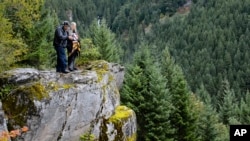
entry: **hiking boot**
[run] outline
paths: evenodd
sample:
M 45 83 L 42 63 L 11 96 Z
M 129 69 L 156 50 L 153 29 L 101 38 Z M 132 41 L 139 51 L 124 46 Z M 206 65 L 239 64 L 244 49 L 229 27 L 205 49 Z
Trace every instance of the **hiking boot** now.
M 61 72 L 66 74 L 70 72 L 68 71 L 64 70 L 66 71 L 63 71 Z

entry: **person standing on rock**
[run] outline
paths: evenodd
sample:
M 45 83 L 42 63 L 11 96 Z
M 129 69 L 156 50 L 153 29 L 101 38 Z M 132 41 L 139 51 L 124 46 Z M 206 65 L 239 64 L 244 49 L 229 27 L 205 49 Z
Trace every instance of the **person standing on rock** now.
M 66 56 L 65 49 L 67 45 L 67 40 L 71 40 L 75 39 L 73 37 L 68 35 L 67 31 L 69 27 L 69 23 L 68 21 L 64 21 L 62 26 L 59 26 L 55 31 L 53 45 L 56 51 L 57 55 L 57 59 L 56 72 L 67 73 L 69 72 L 66 70 L 67 64 L 67 60 Z
M 75 66 L 75 60 L 78 55 L 79 55 L 80 49 L 80 45 L 79 34 L 77 32 L 76 24 L 75 22 L 71 22 L 71 28 L 68 32 L 68 34 L 74 38 L 73 40 L 68 40 L 67 44 L 68 58 L 68 67 L 69 71 L 73 71 L 78 69 Z

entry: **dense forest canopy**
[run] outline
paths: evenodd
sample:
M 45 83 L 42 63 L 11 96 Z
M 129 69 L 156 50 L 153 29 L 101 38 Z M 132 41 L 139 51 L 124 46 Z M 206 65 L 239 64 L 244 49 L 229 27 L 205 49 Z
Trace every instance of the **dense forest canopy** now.
M 204 85 L 207 91 L 216 99 L 220 92 L 221 87 L 223 87 L 223 81 L 229 80 L 230 86 L 234 91 L 239 99 L 245 92 L 249 90 L 249 68 L 250 63 L 248 63 L 249 51 L 249 29 L 250 25 L 249 16 L 249 7 L 250 1 L 244 0 L 239 1 L 221 0 L 215 1 L 199 1 L 194 5 L 193 5 L 190 13 L 186 16 L 179 15 L 170 22 L 155 26 L 154 33 L 148 39 L 153 41 L 158 40 L 157 42 L 164 43 L 166 39 L 171 52 L 179 65 L 181 65 L 186 76 L 192 91 L 195 91 L 200 85 Z M 163 45 L 162 48 L 166 48 Z
M 18 0 L 14 1 L 0 0 L 0 23 L 6 26 L 0 26 L 0 33 L 5 36 L 0 36 L 0 49 L 3 53 L 0 58 L 5 61 L 0 62 L 0 72 L 15 67 L 35 67 L 41 69 L 53 68 L 55 63 L 55 52 L 52 46 L 53 34 L 56 27 L 64 20 L 75 21 L 82 39 L 82 45 L 84 49 L 81 56 L 78 60 L 79 64 L 84 64 L 87 60 L 101 59 L 124 64 L 127 68 L 123 87 L 121 91 L 121 98 L 123 103 L 133 108 L 138 116 L 138 140 L 201 140 L 228 141 L 229 124 L 250 124 L 250 96 L 249 92 L 250 86 L 250 65 L 249 61 L 250 31 L 250 0 L 139 0 L 74 0 L 70 1 L 62 0 L 36 0 L 32 1 Z M 96 23 L 101 19 L 101 26 Z

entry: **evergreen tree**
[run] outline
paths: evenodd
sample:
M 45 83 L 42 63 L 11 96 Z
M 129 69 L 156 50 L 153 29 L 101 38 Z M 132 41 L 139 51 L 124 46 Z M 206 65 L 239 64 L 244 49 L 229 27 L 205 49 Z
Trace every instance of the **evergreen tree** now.
M 110 62 L 119 62 L 121 54 L 121 48 L 117 41 L 115 40 L 115 36 L 106 25 L 105 20 L 101 20 L 103 21 L 99 21 L 99 23 L 94 22 L 91 26 L 90 29 L 89 33 L 91 38 L 92 38 L 94 45 L 98 48 L 101 55 L 101 59 L 103 59 Z
M 238 114 L 240 119 L 240 123 L 243 124 L 250 124 L 250 108 L 249 110 L 250 102 L 250 94 L 248 91 L 245 96 L 246 97 L 243 97 L 240 103 Z
M 224 98 L 227 94 L 229 90 L 230 92 L 230 85 L 227 79 L 226 81 L 225 78 L 221 83 L 220 85 L 219 83 L 219 89 L 216 95 L 214 96 L 213 97 L 213 104 L 214 104 L 217 111 L 218 111 L 221 105 L 223 105 Z
M 56 60 L 56 53 L 52 44 L 53 42 L 55 27 L 58 26 L 57 16 L 53 12 L 43 9 L 40 21 L 35 23 L 34 27 L 31 31 L 30 37 L 28 41 L 30 46 L 29 49 L 30 53 L 29 53 L 25 56 L 28 63 L 33 66 L 40 69 L 50 68 L 54 67 Z
M 185 70 L 184 73 L 192 91 L 196 90 L 199 84 L 203 83 L 206 89 L 213 98 L 217 97 L 217 93 L 224 78 L 227 78 L 230 83 L 231 84 L 237 98 L 238 98 L 250 88 L 249 81 L 249 74 L 246 70 L 250 67 L 248 60 L 249 53 L 247 48 L 249 45 L 249 27 L 250 23 L 246 17 L 250 15 L 246 12 L 250 5 L 250 1 L 242 0 L 244 1 L 235 1 L 212 0 L 208 1 L 198 1 L 192 4 L 189 13 L 181 14 L 176 14 L 164 22 L 164 21 L 160 24 L 154 25 L 152 32 L 148 37 L 152 41 L 156 40 L 161 43 L 169 46 L 171 54 L 172 54 L 178 64 Z M 162 46 L 159 53 L 164 49 Z
M 219 112 L 221 121 L 226 125 L 229 125 L 230 123 L 230 118 L 232 118 L 237 117 L 237 113 L 236 109 L 238 108 L 238 102 L 235 96 L 235 94 L 233 90 L 231 90 L 229 84 L 227 80 L 225 80 L 225 85 L 226 83 L 225 89 L 222 91 L 224 91 L 224 95 L 223 100 L 220 106 L 219 107 Z
M 37 68 L 41 68 L 50 67 L 53 62 L 55 54 L 52 44 L 53 37 L 55 28 L 55 24 L 57 21 L 57 16 L 50 14 L 50 11 L 45 10 L 44 5 L 44 0 L 24 1 L 25 0 L 14 1 L 10 1 L 4 0 L 4 5 L 6 5 L 5 10 L 6 16 L 12 24 L 13 34 L 15 38 L 22 38 L 26 46 L 26 48 L 20 53 L 22 57 L 17 61 L 18 65 L 33 66 Z
M 193 110 L 194 109 L 193 105 L 190 100 L 190 93 L 188 89 L 187 83 L 184 78 L 181 68 L 174 64 L 174 61 L 172 60 L 167 47 L 164 51 L 162 61 L 162 69 L 163 75 L 167 82 L 167 87 L 172 96 L 172 103 L 174 107 L 174 108 L 171 112 L 170 117 L 171 125 L 175 131 L 173 135 L 175 141 L 192 141 L 197 140 L 196 129 L 197 116 Z
M 2 26 L 0 26 L 0 35 L 1 33 L 0 40 L 0 50 L 2 53 L 0 56 L 1 61 L 0 62 L 0 72 L 11 68 L 12 67 L 16 66 L 16 63 L 22 60 L 23 58 L 21 57 L 27 53 L 27 47 L 23 40 L 19 37 L 15 37 L 15 33 L 12 28 L 13 28 L 13 23 L 9 22 L 11 21 L 6 16 L 6 10 L 8 7 L 6 3 L 6 1 L 1 1 L 0 4 L 0 24 L 1 22 Z
M 169 116 L 170 110 L 172 107 L 171 102 L 170 104 L 171 97 L 165 85 L 166 84 L 163 80 L 159 67 L 155 64 L 150 56 L 149 49 L 145 48 L 135 54 L 133 62 L 133 66 L 128 67 L 128 70 L 125 76 L 124 86 L 121 92 L 121 101 L 130 107 L 135 110 L 137 116 L 138 128 L 138 141 L 152 141 L 150 140 L 158 141 L 169 140 L 172 138 L 168 135 L 172 133 L 172 129 L 170 127 Z
M 205 88 L 203 84 L 201 84 L 200 88 L 196 90 L 196 94 L 197 94 L 200 100 L 206 104 L 211 105 L 212 104 L 211 101 L 211 97 L 208 92 Z
M 201 101 L 200 105 L 199 103 L 200 110 L 199 113 L 198 124 L 197 133 L 199 137 L 199 140 L 204 141 L 228 141 L 229 139 L 228 130 L 225 125 L 221 122 L 220 121 L 219 115 L 216 111 L 211 104 L 211 98 L 209 94 L 205 89 L 203 85 L 202 84 L 200 89 L 196 91 L 196 93 Z M 217 128 L 220 127 L 219 129 Z

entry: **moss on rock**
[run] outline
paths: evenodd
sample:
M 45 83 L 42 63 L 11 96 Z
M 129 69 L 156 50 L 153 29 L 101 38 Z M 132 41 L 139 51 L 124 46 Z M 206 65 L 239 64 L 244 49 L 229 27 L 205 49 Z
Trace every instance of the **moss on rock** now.
M 122 121 L 126 120 L 130 117 L 132 116 L 133 112 L 132 110 L 125 106 L 118 106 L 117 108 L 116 106 L 115 114 L 109 118 L 109 122 L 116 123 L 118 123 Z
M 64 84 L 62 85 L 63 89 L 69 89 L 75 86 L 72 84 Z
M 126 137 L 128 136 L 124 135 L 123 131 L 123 127 L 124 125 L 128 120 L 130 118 L 133 116 L 133 111 L 127 107 L 125 106 L 118 106 L 117 108 L 116 106 L 115 114 L 108 119 L 108 122 L 114 124 L 115 128 L 117 131 L 117 135 L 115 137 L 114 141 L 121 141 L 119 140 L 128 141 L 136 141 L 136 136 L 135 132 L 133 135 Z
M 127 141 L 136 141 L 137 137 L 137 134 L 135 132 L 132 136 L 128 137 Z
M 59 89 L 59 84 L 55 82 L 50 82 L 48 83 L 47 84 L 46 89 L 50 90 L 51 91 L 58 91 Z
M 107 73 L 109 70 L 109 66 L 108 62 L 107 62 L 103 60 L 97 60 L 99 61 L 95 61 L 91 62 L 90 66 L 91 70 L 92 70 L 96 71 L 98 79 L 98 80 L 96 81 L 101 82 L 102 78 L 103 80 L 103 75 Z
M 25 86 L 21 88 L 21 91 L 25 92 L 29 97 L 32 100 L 41 100 L 45 98 L 48 98 L 49 96 L 49 95 L 45 87 L 39 82 L 35 83 L 30 86 Z
M 97 70 L 101 69 L 107 71 L 109 70 L 109 66 L 108 62 L 107 62 L 103 60 L 99 60 L 91 62 L 91 66 L 92 70 L 95 69 L 93 70 Z
M 35 105 L 34 104 L 34 100 L 41 100 L 49 97 L 48 93 L 45 88 L 40 82 L 36 82 L 28 85 L 23 85 L 16 88 L 10 91 L 10 92 L 6 98 L 2 100 L 3 108 L 8 118 L 8 126 L 9 130 L 15 129 L 16 127 L 20 127 L 25 125 L 27 120 L 29 117 L 29 115 L 35 115 L 37 114 L 37 110 Z

